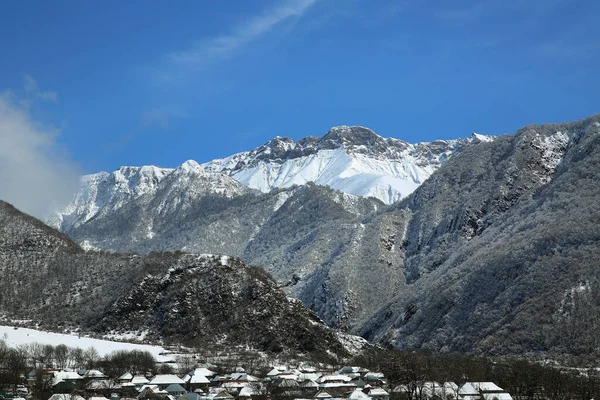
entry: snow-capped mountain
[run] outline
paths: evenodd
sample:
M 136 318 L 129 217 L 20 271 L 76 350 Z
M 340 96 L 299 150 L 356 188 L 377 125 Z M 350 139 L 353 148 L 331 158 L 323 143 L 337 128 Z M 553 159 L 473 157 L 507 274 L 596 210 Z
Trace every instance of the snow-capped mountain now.
M 58 213 L 50 217 L 47 221 L 48 225 L 66 232 L 98 216 L 110 214 L 129 202 L 146 194 L 159 194 L 169 191 L 169 201 L 162 204 L 162 208 L 167 207 L 173 208 L 183 206 L 190 198 L 209 194 L 226 197 L 231 197 L 246 193 L 249 189 L 230 177 L 223 174 L 206 172 L 196 161 L 188 160 L 177 168 L 162 168 L 154 166 L 143 166 L 139 167 L 125 166 L 111 173 L 103 172 L 82 176 L 80 189 L 70 204 Z
M 266 192 L 273 189 L 305 184 L 309 182 L 328 186 L 349 194 L 365 197 L 371 196 L 379 199 L 385 203 L 390 204 L 407 196 L 411 193 L 450 157 L 459 152 L 468 144 L 491 141 L 493 137 L 474 134 L 469 139 L 446 140 L 413 144 L 393 138 L 383 138 L 368 128 L 357 126 L 340 126 L 333 128 L 321 138 L 311 136 L 295 142 L 292 138 L 278 137 L 253 150 L 236 154 L 222 159 L 213 160 L 202 165 L 207 171 L 226 173 L 245 185 L 251 188 Z
M 246 193 L 249 188 L 267 192 L 275 188 L 284 188 L 309 182 L 327 186 L 351 195 L 377 198 L 385 203 L 390 204 L 409 195 L 448 159 L 469 145 L 494 140 L 491 136 L 473 134 L 471 138 L 412 144 L 397 139 L 381 137 L 368 128 L 356 126 L 341 126 L 333 128 L 321 138 L 310 136 L 296 142 L 289 138 L 277 137 L 260 147 L 201 165 L 190 159 L 177 168 L 162 168 L 154 166 L 125 166 L 111 173 L 103 172 L 82 176 L 80 189 L 70 204 L 45 221 L 51 226 L 67 232 L 98 216 L 110 214 L 132 200 L 144 195 L 160 191 L 166 185 L 178 193 L 169 193 L 169 200 L 160 207 L 185 206 L 188 199 L 208 194 L 230 197 Z

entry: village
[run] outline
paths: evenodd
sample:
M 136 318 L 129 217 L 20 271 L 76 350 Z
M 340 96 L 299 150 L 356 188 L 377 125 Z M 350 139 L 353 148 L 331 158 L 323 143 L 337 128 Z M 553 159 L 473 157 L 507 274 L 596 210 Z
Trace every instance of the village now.
M 27 385 L 19 385 L 12 395 L 0 391 L 0 399 L 22 400 L 28 398 L 40 382 L 45 383 L 49 400 L 220 400 L 319 399 L 382 400 L 398 399 L 417 400 L 513 400 L 510 394 L 492 382 L 466 382 L 459 386 L 453 382 L 442 382 L 424 381 L 417 385 L 391 385 L 383 373 L 369 370 L 359 366 L 346 366 L 337 370 L 308 365 L 286 366 L 274 366 L 263 376 L 256 376 L 246 372 L 241 366 L 228 373 L 218 374 L 214 365 L 205 364 L 196 367 L 183 376 L 171 373 L 149 376 L 127 372 L 117 377 L 107 376 L 98 369 L 82 370 L 45 370 L 42 375 L 37 371 L 31 371 L 27 376 Z

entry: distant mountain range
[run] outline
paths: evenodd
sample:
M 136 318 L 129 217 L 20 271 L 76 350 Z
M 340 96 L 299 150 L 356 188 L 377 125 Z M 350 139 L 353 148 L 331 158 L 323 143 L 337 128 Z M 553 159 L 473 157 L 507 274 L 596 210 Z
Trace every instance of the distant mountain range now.
M 254 150 L 202 165 L 190 161 L 173 170 L 150 167 L 124 167 L 115 172 L 86 176 L 74 203 L 49 221 L 85 247 L 113 251 L 147 252 L 169 250 L 228 254 L 269 271 L 289 295 L 299 298 L 329 324 L 393 347 L 499 354 L 562 354 L 580 356 L 598 353 L 599 344 L 591 333 L 600 323 L 600 285 L 596 268 L 600 253 L 600 180 L 598 175 L 600 131 L 600 115 L 575 122 L 526 126 L 513 134 L 493 138 L 474 134 L 470 139 L 412 145 L 393 139 L 384 139 L 363 127 L 337 127 L 320 138 L 309 137 L 296 142 L 280 137 Z
M 48 221 L 51 226 L 67 231 L 99 215 L 107 214 L 119 208 L 128 201 L 149 193 L 154 193 L 159 185 L 177 185 L 191 196 L 204 191 L 229 197 L 245 193 L 243 186 L 263 192 L 268 192 L 276 188 L 286 188 L 311 182 L 329 187 L 351 195 L 377 198 L 388 205 L 410 194 L 448 159 L 470 145 L 493 140 L 491 136 L 473 134 L 469 139 L 462 139 L 412 144 L 392 138 L 385 139 L 366 128 L 341 126 L 333 128 L 321 138 L 311 136 L 295 142 L 289 138 L 278 137 L 253 150 L 236 154 L 226 158 L 211 161 L 200 166 L 193 160 L 187 161 L 177 168 L 160 168 L 155 166 L 123 167 L 111 173 L 104 172 L 83 176 L 80 191 L 68 206 Z M 195 180 L 186 183 L 186 176 L 200 175 L 204 186 L 191 188 L 187 184 L 196 184 Z M 230 176 L 235 179 L 228 179 L 224 175 Z

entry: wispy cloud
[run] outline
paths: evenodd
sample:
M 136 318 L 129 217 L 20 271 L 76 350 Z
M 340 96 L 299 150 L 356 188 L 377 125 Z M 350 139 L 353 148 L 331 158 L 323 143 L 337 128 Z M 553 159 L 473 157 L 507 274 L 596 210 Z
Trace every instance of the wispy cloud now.
M 270 32 L 278 25 L 285 21 L 302 17 L 318 0 L 286 0 L 278 5 L 257 16 L 252 17 L 239 25 L 233 28 L 230 33 L 200 40 L 192 47 L 184 50 L 170 53 L 166 55 L 159 70 L 159 76 L 161 80 L 171 82 L 185 80 L 210 66 L 234 56 L 244 49 L 247 45 Z
M 21 101 L 22 106 L 29 106 L 35 101 L 39 100 L 45 102 L 51 102 L 56 103 L 58 100 L 58 93 L 51 91 L 40 91 L 39 87 L 35 79 L 27 74 L 23 74 L 23 88 L 25 92 L 25 97 Z
M 10 202 L 20 209 L 37 217 L 42 218 L 70 201 L 78 186 L 80 169 L 67 155 L 57 142 L 59 132 L 53 128 L 44 126 L 33 119 L 28 105 L 24 106 L 23 101 L 11 92 L 0 92 L 0 199 Z M 25 76 L 24 89 L 28 95 L 41 93 L 31 76 Z

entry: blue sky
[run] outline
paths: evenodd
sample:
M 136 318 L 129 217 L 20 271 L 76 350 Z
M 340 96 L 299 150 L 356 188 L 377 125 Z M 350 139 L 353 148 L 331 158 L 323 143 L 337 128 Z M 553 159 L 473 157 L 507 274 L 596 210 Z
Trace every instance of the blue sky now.
M 11 110 L 20 110 L 34 125 L 48 127 L 55 151 L 83 172 L 110 171 L 122 165 L 152 164 L 173 167 L 190 158 L 201 162 L 256 147 L 277 135 L 295 138 L 324 134 L 332 125 L 367 125 L 383 136 L 391 136 L 413 142 L 469 136 L 473 131 L 494 134 L 511 132 L 528 123 L 555 122 L 577 119 L 600 112 L 600 2 L 592 0 L 381 1 L 377 0 L 169 1 L 23 1 L 0 4 L 0 90 L 11 103 Z

